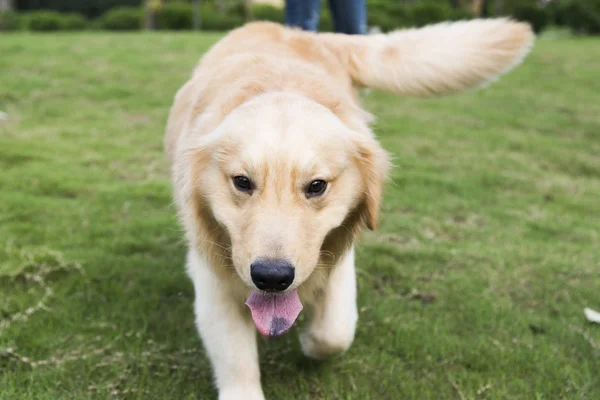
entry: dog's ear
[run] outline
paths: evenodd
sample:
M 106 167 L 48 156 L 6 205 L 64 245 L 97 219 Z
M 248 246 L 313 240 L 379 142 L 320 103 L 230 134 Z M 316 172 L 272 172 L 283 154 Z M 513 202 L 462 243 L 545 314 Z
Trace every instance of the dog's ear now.
M 359 211 L 366 226 L 371 230 L 376 230 L 378 222 L 379 212 L 383 189 L 390 163 L 388 154 L 373 137 L 366 137 L 362 136 L 354 138 L 355 154 L 355 159 L 361 175 L 363 194 L 363 199 L 359 206 Z
M 175 160 L 171 171 L 175 189 L 175 199 L 179 206 L 180 211 L 194 209 L 196 204 L 199 199 L 199 194 L 197 188 L 201 187 L 200 179 L 204 171 L 209 165 L 211 161 L 213 151 L 212 142 L 205 140 L 200 143 L 191 143 L 192 139 L 188 139 L 186 144 L 180 141 L 178 150 L 175 155 Z

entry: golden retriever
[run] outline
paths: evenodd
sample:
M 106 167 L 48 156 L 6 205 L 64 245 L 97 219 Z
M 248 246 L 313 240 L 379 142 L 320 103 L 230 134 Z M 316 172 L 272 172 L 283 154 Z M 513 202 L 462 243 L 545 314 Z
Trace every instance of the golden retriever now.
M 442 95 L 481 86 L 522 61 L 535 39 L 528 25 L 503 19 L 448 23 L 370 36 L 308 33 L 271 23 L 252 23 L 231 32 L 204 55 L 189 81 L 177 92 L 167 125 L 165 147 L 171 164 L 175 199 L 188 243 L 187 268 L 196 291 L 195 310 L 197 326 L 214 370 L 220 400 L 263 399 L 256 343 L 256 329 L 264 335 L 277 336 L 288 330 L 305 307 L 309 319 L 299 338 L 305 355 L 318 359 L 342 353 L 352 344 L 357 320 L 353 241 L 362 226 L 376 229 L 382 190 L 389 164 L 388 157 L 368 127 L 373 117 L 361 108 L 356 88 L 367 87 L 405 95 L 426 96 Z

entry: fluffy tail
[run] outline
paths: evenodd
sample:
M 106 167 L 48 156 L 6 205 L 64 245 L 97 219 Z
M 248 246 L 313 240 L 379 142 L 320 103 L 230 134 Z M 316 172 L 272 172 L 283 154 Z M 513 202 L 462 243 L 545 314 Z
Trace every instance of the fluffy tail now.
M 364 86 L 399 94 L 418 96 L 431 96 L 447 94 L 481 86 L 513 68 L 523 60 L 533 45 L 534 36 L 529 25 L 505 19 L 482 19 L 476 20 L 437 24 L 418 29 L 401 30 L 392 33 L 367 36 L 352 36 L 333 34 L 318 35 L 343 63 L 357 86 Z

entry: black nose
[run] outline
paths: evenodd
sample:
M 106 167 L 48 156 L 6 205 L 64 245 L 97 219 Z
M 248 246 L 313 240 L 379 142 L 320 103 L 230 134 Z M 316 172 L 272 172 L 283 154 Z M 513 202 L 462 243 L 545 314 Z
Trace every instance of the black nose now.
M 271 292 L 278 291 L 282 291 L 288 288 L 294 280 L 295 275 L 295 271 L 291 264 L 282 260 L 262 260 L 254 262 L 251 266 L 251 276 L 252 280 L 258 289 Z

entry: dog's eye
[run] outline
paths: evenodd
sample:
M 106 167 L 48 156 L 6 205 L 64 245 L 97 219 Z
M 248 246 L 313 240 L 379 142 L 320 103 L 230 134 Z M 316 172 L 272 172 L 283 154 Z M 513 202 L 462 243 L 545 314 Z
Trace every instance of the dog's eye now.
M 315 180 L 310 183 L 307 187 L 305 191 L 307 197 L 314 197 L 322 195 L 325 191 L 327 187 L 327 183 L 323 180 Z
M 248 178 L 244 176 L 236 176 L 234 177 L 233 178 L 234 186 L 239 190 L 245 192 L 249 192 L 253 189 L 253 185 L 249 178 Z

